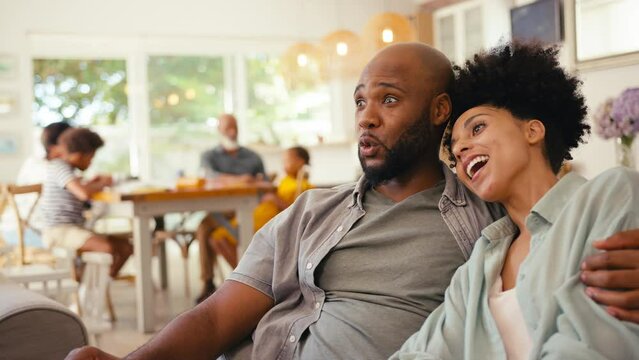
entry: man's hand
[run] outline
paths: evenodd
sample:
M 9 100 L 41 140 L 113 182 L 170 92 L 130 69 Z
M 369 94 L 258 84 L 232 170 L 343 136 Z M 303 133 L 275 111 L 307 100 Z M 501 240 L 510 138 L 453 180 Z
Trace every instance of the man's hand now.
M 607 306 L 607 312 L 619 319 L 639 323 L 639 229 L 618 233 L 604 240 L 594 242 L 593 246 L 597 249 L 604 251 L 586 258 L 582 264 L 581 280 L 587 286 L 586 291 L 587 295 L 600 304 Z
M 70 352 L 64 360 L 120 360 L 116 357 L 104 352 L 97 348 L 90 346 L 86 346 L 81 348 L 76 349 Z

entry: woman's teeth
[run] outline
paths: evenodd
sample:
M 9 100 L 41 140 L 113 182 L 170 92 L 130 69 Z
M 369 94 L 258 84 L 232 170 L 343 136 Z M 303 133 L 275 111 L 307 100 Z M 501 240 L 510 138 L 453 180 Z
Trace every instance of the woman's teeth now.
M 485 156 L 478 156 L 476 157 L 467 165 L 466 170 L 467 175 L 472 179 L 479 169 L 481 169 L 485 164 L 488 161 L 489 157 L 484 155 Z

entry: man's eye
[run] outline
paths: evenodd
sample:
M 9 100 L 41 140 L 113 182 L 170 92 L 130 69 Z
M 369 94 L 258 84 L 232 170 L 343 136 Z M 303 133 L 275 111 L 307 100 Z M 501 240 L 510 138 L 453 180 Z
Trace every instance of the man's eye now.
M 472 129 L 472 133 L 473 135 L 477 135 L 478 133 L 482 131 L 485 126 L 485 124 L 481 123 L 477 123 L 479 124 L 474 125 Z
M 387 96 L 386 98 L 385 96 L 383 103 L 386 104 L 390 103 L 394 103 L 398 101 L 398 99 L 392 96 Z
M 360 99 L 356 99 L 355 102 L 356 107 L 359 108 L 363 106 L 364 106 L 365 103 L 364 100 Z

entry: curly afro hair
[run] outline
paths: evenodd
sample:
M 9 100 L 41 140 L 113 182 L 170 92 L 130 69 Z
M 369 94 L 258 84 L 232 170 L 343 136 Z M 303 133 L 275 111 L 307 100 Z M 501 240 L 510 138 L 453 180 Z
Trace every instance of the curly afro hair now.
M 455 81 L 451 95 L 453 107 L 449 130 L 461 114 L 474 107 L 485 105 L 507 110 L 514 116 L 521 120 L 536 119 L 542 121 L 546 129 L 545 142 L 545 155 L 549 160 L 553 173 L 558 172 L 564 160 L 572 159 L 570 151 L 584 141 L 584 136 L 590 133 L 590 126 L 586 124 L 587 109 L 584 98 L 580 91 L 581 81 L 566 72 L 561 68 L 557 58 L 559 50 L 556 46 L 545 48 L 536 43 L 511 42 L 475 55 L 472 60 L 467 60 L 464 67 L 454 66 Z M 455 161 L 451 149 L 451 135 L 448 131 L 444 134 L 443 145 L 451 156 L 450 161 L 453 165 Z

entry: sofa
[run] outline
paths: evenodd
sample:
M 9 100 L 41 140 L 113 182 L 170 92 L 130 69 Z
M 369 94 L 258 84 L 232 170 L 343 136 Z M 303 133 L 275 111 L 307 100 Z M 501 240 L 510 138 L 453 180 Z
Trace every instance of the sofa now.
M 9 282 L 0 276 L 0 360 L 62 360 L 73 349 L 88 344 L 88 333 L 78 316 L 60 304 L 39 294 L 28 290 L 19 285 Z

